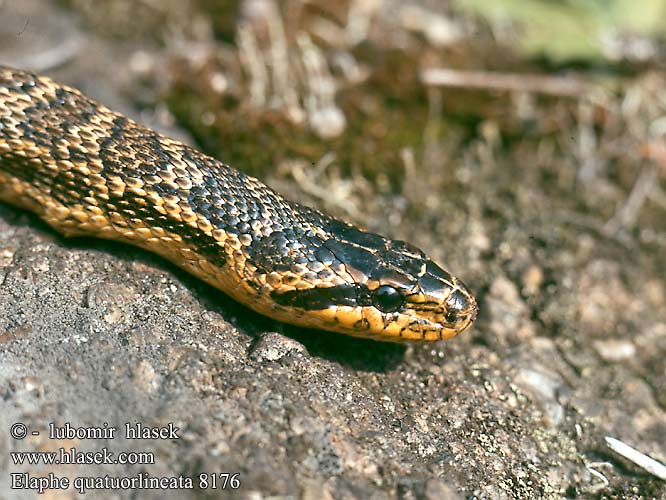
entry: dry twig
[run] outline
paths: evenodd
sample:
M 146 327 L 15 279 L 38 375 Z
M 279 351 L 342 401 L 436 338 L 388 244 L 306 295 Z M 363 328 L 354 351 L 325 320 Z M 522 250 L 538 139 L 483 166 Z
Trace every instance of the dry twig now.
M 425 85 L 434 86 L 442 86 L 472 88 L 491 90 L 529 92 L 558 96 L 581 97 L 589 91 L 589 86 L 583 82 L 574 78 L 554 77 L 544 75 L 457 70 L 445 68 L 431 68 L 424 70 L 421 74 L 421 80 Z

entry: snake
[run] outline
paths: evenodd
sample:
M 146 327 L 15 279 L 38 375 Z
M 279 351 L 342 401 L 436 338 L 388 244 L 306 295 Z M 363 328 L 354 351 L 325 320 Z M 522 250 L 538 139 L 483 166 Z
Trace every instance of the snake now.
M 435 341 L 452 337 L 466 330 L 477 317 L 477 300 L 463 283 L 413 245 L 370 232 L 314 209 L 288 200 L 255 178 L 233 168 L 182 143 L 155 132 L 89 98 L 76 89 L 31 72 L 0 66 L 0 201 L 34 213 L 64 237 L 92 237 L 129 243 L 161 256 L 258 313 L 297 326 L 384 341 Z

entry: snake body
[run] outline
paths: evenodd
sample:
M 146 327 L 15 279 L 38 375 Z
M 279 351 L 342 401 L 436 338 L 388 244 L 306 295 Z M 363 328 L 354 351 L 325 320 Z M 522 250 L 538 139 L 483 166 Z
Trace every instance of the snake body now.
M 261 314 L 296 325 L 389 341 L 429 341 L 452 337 L 468 328 L 476 316 L 476 301 L 465 286 L 412 245 L 368 232 L 283 198 L 261 182 L 191 148 L 148 129 L 90 99 L 77 90 L 32 73 L 0 66 L 0 200 L 34 212 L 64 236 L 91 236 L 130 243 L 159 254 Z

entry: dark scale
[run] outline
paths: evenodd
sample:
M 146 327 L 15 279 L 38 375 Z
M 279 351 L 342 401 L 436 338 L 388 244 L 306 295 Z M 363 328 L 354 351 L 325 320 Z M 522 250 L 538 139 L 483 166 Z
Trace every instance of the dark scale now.
M 365 248 L 331 238 L 324 242 L 324 246 L 340 261 L 345 263 L 355 270 L 359 271 L 364 275 L 369 277 L 376 266 L 376 263 L 373 254 Z
M 425 259 L 417 257 L 411 257 L 396 251 L 389 248 L 385 248 L 378 251 L 377 258 L 384 262 L 390 262 L 393 269 L 398 268 L 402 270 L 402 272 L 410 275 L 417 276 L 420 274 L 423 267 L 426 263 Z
M 328 231 L 332 234 L 336 234 L 337 239 L 351 243 L 363 247 L 374 249 L 380 249 L 385 247 L 387 243 L 386 239 L 379 235 L 362 231 L 348 224 L 338 220 L 331 219 L 328 223 L 327 226 Z

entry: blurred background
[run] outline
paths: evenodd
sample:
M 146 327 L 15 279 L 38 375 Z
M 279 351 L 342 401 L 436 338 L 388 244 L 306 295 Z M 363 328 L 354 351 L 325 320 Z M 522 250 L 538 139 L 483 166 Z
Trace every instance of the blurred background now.
M 482 308 L 475 328 L 446 349 L 464 384 L 477 362 L 522 388 L 541 410 L 539 425 L 549 445 L 532 452 L 543 460 L 529 487 L 496 487 L 511 497 L 534 498 L 540 493 L 609 495 L 613 498 L 657 498 L 663 484 L 604 451 L 601 435 L 617 435 L 662 461 L 666 458 L 666 81 L 666 0 L 408 0 L 111 0 L 0 1 L 0 63 L 40 71 L 75 86 L 104 103 L 259 178 L 292 199 L 310 204 L 368 229 L 415 243 L 460 277 L 476 292 Z M 624 465 L 609 479 L 589 464 L 608 460 Z M 452 482 L 472 495 L 474 480 L 461 476 Z M 395 484 L 391 476 L 375 469 L 370 480 Z M 428 366 L 433 360 L 417 348 L 416 362 Z M 543 461 L 553 460 L 548 474 Z
M 300 189 L 292 194 L 370 227 L 388 224 L 408 234 L 404 221 L 424 220 L 439 236 L 425 246 L 435 245 L 444 229 L 459 235 L 464 220 L 492 205 L 501 212 L 502 194 L 516 196 L 514 208 L 520 213 L 529 208 L 594 228 L 623 245 L 639 241 L 663 249 L 666 193 L 663 188 L 666 122 L 663 73 L 666 50 L 666 3 L 662 0 L 563 1 L 505 0 L 490 3 L 473 0 L 432 1 L 362 0 L 331 2 L 312 0 L 268 0 L 106 1 L 78 0 L 5 2 L 1 6 L 0 58 L 6 64 L 64 76 L 96 97 L 176 134 L 235 166 L 286 190 L 294 180 Z M 474 268 L 476 253 L 490 250 L 494 244 L 477 242 L 470 257 Z M 483 239 L 481 230 L 465 229 Z

